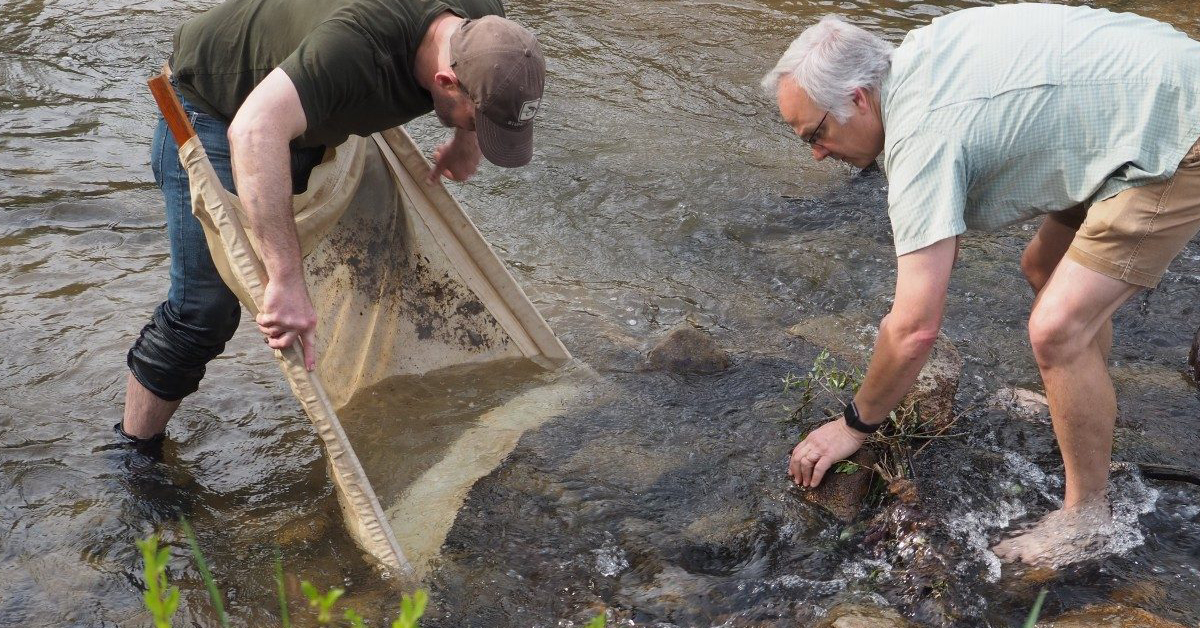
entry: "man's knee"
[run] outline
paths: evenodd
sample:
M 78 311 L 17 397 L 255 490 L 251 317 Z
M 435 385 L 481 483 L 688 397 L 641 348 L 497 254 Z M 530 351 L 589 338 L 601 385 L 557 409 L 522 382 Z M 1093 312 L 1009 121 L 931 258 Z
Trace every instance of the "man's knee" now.
M 203 322 L 192 321 L 182 322 L 168 303 L 161 303 L 127 354 L 127 364 L 134 377 L 148 390 L 163 400 L 176 401 L 196 391 L 205 373 L 207 363 L 219 355 L 236 330 L 240 317 L 240 310 L 236 302 L 223 313 L 214 313 Z
M 1093 343 L 1093 338 L 1084 336 L 1085 329 L 1082 323 L 1061 312 L 1048 307 L 1036 307 L 1030 317 L 1028 328 L 1030 341 L 1035 358 L 1040 366 L 1052 366 L 1072 360 Z

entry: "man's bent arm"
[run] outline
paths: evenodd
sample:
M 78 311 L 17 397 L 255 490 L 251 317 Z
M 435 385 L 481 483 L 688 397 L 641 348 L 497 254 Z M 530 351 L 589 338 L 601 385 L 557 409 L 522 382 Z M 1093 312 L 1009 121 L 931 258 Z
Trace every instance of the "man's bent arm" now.
M 305 131 L 307 122 L 296 88 L 285 72 L 276 68 L 256 86 L 239 109 L 230 125 L 229 137 L 234 178 L 251 227 L 259 241 L 259 248 L 268 276 L 264 304 L 257 321 L 271 348 L 280 349 L 287 347 L 299 337 L 303 343 L 306 366 L 310 369 L 315 366 L 314 335 L 316 316 L 307 292 L 292 206 L 290 160 L 290 141 Z
M 892 310 L 883 320 L 864 382 L 854 400 L 862 421 L 869 424 L 881 423 L 913 385 L 930 352 L 940 327 L 951 272 L 957 253 L 957 238 L 948 238 L 898 258 L 896 293 Z M 853 454 L 866 441 L 866 435 L 851 428 L 840 417 L 816 429 L 794 448 L 789 465 L 789 473 L 798 485 L 817 486 L 831 465 Z
M 882 321 L 866 376 L 855 398 L 855 403 L 863 421 L 872 425 L 883 421 L 911 388 L 928 357 L 941 325 L 945 299 L 957 249 L 957 238 L 948 238 L 898 258 L 896 293 L 891 311 Z

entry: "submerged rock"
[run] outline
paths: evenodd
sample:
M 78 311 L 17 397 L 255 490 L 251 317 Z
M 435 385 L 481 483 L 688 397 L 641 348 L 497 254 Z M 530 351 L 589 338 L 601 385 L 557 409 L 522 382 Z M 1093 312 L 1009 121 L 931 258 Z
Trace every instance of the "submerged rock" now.
M 901 407 L 913 407 L 918 409 L 922 420 L 927 426 L 926 430 L 935 431 L 949 426 L 955 419 L 954 402 L 963 366 L 963 360 L 951 341 L 940 332 L 938 338 L 926 363 L 920 372 L 914 386 L 901 402 Z
M 1028 389 L 1006 387 L 997 390 L 992 405 L 1018 418 L 1027 419 L 1048 418 L 1048 401 L 1045 395 Z
M 729 354 L 718 345 L 707 332 L 696 327 L 688 321 L 684 321 L 671 330 L 648 354 L 648 368 L 676 373 L 713 374 L 727 369 L 730 364 Z
M 282 547 L 287 547 L 295 545 L 306 545 L 317 541 L 324 537 L 328 529 L 330 520 L 327 514 L 323 512 L 318 512 L 310 515 L 294 519 L 286 523 L 276 530 L 274 540 Z
M 1144 610 L 1120 605 L 1103 605 L 1069 612 L 1049 621 L 1036 623 L 1036 628 L 1187 628 L 1182 625 L 1156 616 Z
M 868 319 L 865 315 L 845 314 L 838 314 L 807 319 L 787 329 L 789 335 L 800 338 L 814 346 L 828 351 L 836 357 L 851 363 L 861 368 L 865 368 L 878 330 L 876 326 L 878 320 Z
M 895 609 L 855 604 L 844 604 L 833 608 L 823 620 L 813 626 L 813 628 L 911 628 L 916 626 L 905 619 Z
M 829 469 L 818 486 L 803 491 L 803 495 L 806 500 L 822 507 L 844 523 L 850 522 L 858 515 L 869 492 L 874 474 L 873 467 L 877 460 L 875 453 L 864 447 L 848 460 L 856 465 L 858 469 L 848 473 L 836 471 L 839 462 Z
M 748 536 L 753 532 L 755 525 L 755 516 L 745 505 L 735 504 L 700 516 L 689 524 L 682 532 L 683 537 L 692 543 L 708 545 L 715 547 L 729 547 L 739 542 L 741 538 Z
M 1110 596 L 1112 600 L 1121 604 L 1136 606 L 1159 604 L 1168 597 L 1168 592 L 1161 583 L 1149 581 L 1136 581 L 1121 587 L 1113 591 Z

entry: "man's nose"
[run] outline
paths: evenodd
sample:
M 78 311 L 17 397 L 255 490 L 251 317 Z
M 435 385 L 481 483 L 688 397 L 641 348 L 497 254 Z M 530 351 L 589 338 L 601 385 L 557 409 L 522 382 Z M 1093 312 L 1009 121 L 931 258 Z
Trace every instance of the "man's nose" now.
M 831 154 L 829 150 L 818 144 L 812 146 L 812 151 L 813 157 L 816 161 L 820 161 L 826 158 Z

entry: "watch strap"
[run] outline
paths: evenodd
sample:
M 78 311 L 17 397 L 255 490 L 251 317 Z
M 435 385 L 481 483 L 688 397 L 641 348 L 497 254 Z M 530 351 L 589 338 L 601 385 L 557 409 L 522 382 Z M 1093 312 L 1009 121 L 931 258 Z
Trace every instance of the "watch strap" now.
M 847 426 L 861 433 L 868 434 L 872 434 L 881 428 L 886 421 L 881 422 L 873 425 L 867 424 L 861 420 L 857 407 L 853 399 L 844 408 L 843 416 Z

